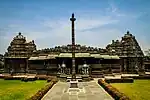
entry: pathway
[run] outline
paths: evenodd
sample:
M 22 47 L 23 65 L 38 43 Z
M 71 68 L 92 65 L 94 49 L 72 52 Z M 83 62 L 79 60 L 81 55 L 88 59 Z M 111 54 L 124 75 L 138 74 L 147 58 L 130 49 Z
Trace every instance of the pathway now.
M 113 99 L 103 88 L 98 85 L 96 81 L 86 82 L 79 82 L 78 87 L 79 85 L 80 92 L 76 92 L 75 90 L 68 90 L 69 88 L 69 83 L 64 82 L 60 82 L 60 81 L 58 82 L 54 85 L 52 89 L 50 89 L 47 93 L 42 99 L 43 100 L 113 100 Z

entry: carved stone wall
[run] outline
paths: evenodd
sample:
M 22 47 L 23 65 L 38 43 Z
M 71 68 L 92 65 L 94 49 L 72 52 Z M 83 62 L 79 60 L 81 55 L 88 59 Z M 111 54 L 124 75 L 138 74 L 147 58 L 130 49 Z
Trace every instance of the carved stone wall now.
M 78 52 L 95 53 L 103 55 L 103 54 L 108 55 L 118 55 L 122 60 L 122 66 L 121 71 L 134 72 L 137 66 L 139 70 L 142 70 L 143 63 L 143 59 L 144 55 L 137 41 L 133 35 L 128 31 L 121 39 L 120 41 L 118 40 L 113 40 L 112 43 L 106 46 L 106 49 L 99 48 L 97 47 L 93 47 L 82 45 L 76 44 L 75 47 L 75 52 Z M 9 51 L 7 53 L 6 51 L 5 57 L 10 57 L 8 58 L 12 61 L 14 58 L 15 57 L 21 59 L 23 59 L 20 57 L 24 57 L 28 58 L 31 56 L 35 56 L 51 54 L 58 54 L 64 52 L 68 53 L 73 51 L 70 49 L 72 48 L 71 44 L 59 46 L 55 46 L 54 48 L 48 48 L 40 50 L 36 50 L 36 46 L 34 42 L 35 41 L 26 42 L 26 38 L 20 33 L 15 37 L 14 37 L 10 44 L 10 45 L 7 50 Z M 7 63 L 8 68 L 12 67 L 12 65 L 10 66 L 9 67 Z M 115 66 L 114 64 L 114 70 L 115 68 L 116 64 Z M 9 62 L 11 61 L 7 61 L 5 62 Z M 21 69 L 21 64 L 20 67 Z M 119 68 L 118 66 L 117 68 Z M 108 70 L 107 68 L 106 70 Z
M 125 71 L 128 71 L 133 72 L 134 71 L 136 66 L 140 69 L 138 70 L 142 69 L 142 65 L 144 56 L 143 52 L 137 41 L 133 35 L 128 32 L 130 31 L 127 31 L 127 32 L 122 38 L 120 42 L 119 40 L 115 41 L 113 40 L 111 44 L 107 45 L 106 49 L 108 50 L 110 54 L 115 54 L 119 56 L 123 59 L 125 60 L 121 62 L 123 62 L 123 64 L 122 64 L 123 66 L 121 67 L 125 68 Z
M 4 56 L 5 60 L 5 72 L 14 73 L 22 72 L 26 72 L 27 70 L 27 65 L 28 59 L 32 54 L 35 49 L 36 51 L 36 44 L 35 46 L 34 41 L 28 42 L 26 42 L 26 38 L 20 33 L 15 37 L 14 37 L 10 44 L 10 46 L 8 46 L 8 52 L 6 52 Z
M 33 40 L 30 42 L 26 42 L 26 38 L 20 33 L 15 37 L 14 37 L 10 44 L 10 45 L 7 50 L 9 51 L 7 53 L 6 51 L 5 58 L 6 56 L 9 57 L 27 57 L 31 56 L 34 50 L 36 50 L 36 45 L 35 45 Z

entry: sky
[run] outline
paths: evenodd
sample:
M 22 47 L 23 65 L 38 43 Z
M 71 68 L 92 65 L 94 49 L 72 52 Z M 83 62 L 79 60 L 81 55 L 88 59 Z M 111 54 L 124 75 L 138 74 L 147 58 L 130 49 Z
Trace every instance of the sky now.
M 71 43 L 71 23 L 70 18 L 72 13 L 74 13 L 76 18 L 75 25 L 75 31 L 76 43 L 78 44 L 96 47 L 104 48 L 113 40 L 119 39 L 120 40 L 123 35 L 128 31 L 135 36 L 139 44 L 144 51 L 150 48 L 150 30 L 149 26 L 150 20 L 150 0 L 0 0 L 0 53 L 3 54 L 6 52 L 9 45 L 13 38 L 20 32 L 26 37 L 28 41 L 34 40 L 36 45 L 37 45 L 37 49 L 41 49 L 54 47 L 60 45 L 66 45 Z

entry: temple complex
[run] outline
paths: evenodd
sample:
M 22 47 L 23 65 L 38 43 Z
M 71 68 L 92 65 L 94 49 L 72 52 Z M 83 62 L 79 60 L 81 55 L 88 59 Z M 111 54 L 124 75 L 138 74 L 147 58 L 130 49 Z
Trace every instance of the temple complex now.
M 123 73 L 139 73 L 144 72 L 146 67 L 146 72 L 149 68 L 150 63 L 145 63 L 144 54 L 135 38 L 129 31 L 122 37 L 120 41 L 118 40 L 112 40 L 112 43 L 107 45 L 106 48 L 96 48 L 92 47 L 82 46 L 79 44 L 75 44 L 75 27 L 74 22 L 76 19 L 72 13 L 72 17 L 70 19 L 72 28 L 71 32 L 72 36 L 72 44 L 65 45 L 61 46 L 57 46 L 54 48 L 49 48 L 40 50 L 36 50 L 36 46 L 33 40 L 29 42 L 27 42 L 25 37 L 19 32 L 19 34 L 15 37 L 13 39 L 8 47 L 8 52 L 5 53 L 4 58 L 4 70 L 6 73 L 15 74 L 21 73 L 25 74 L 26 73 L 33 74 L 56 75 L 54 76 L 70 75 L 72 76 L 71 80 L 76 80 L 76 75 L 88 76 L 97 77 L 103 76 L 104 74 Z
M 75 46 L 75 68 L 76 74 L 80 74 L 83 75 L 87 74 L 93 76 L 93 77 L 97 77 L 104 74 L 121 73 L 136 73 L 141 72 L 145 70 L 145 64 L 144 55 L 137 41 L 133 35 L 127 31 L 127 33 L 122 37 L 120 41 L 118 40 L 112 40 L 112 43 L 107 45 L 106 48 L 96 48 L 88 46 L 77 44 Z M 49 75 L 68 74 L 66 75 L 72 74 L 72 44 L 57 46 L 53 48 L 48 48 L 40 50 L 36 50 L 36 46 L 33 40 L 29 42 L 27 42 L 25 37 L 20 33 L 15 37 L 14 37 L 10 44 L 8 47 L 7 51 L 4 56 L 5 68 L 5 72 L 13 74 L 18 73 L 27 73 L 42 74 Z M 146 66 L 150 66 L 146 63 L 147 64 Z

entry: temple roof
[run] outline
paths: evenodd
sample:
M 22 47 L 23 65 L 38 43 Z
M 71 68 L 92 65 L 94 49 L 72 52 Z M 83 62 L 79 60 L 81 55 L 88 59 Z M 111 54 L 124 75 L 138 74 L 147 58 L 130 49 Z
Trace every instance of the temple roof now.
M 75 53 L 75 57 L 91 57 L 90 54 L 91 53 Z M 58 57 L 72 57 L 72 53 L 60 53 Z
M 95 54 L 91 54 L 92 57 L 96 58 L 109 59 L 120 59 L 119 56 L 115 55 L 107 55 Z
M 25 38 L 21 33 L 20 31 L 17 36 L 13 38 L 16 39 L 25 39 Z
M 82 58 L 86 57 L 87 58 L 98 58 L 101 59 L 99 58 L 104 59 L 120 59 L 119 56 L 115 55 L 105 55 L 97 54 L 83 53 L 75 53 L 75 57 L 78 58 L 84 57 Z M 72 53 L 60 53 L 59 55 L 55 54 L 50 54 L 46 56 L 46 55 L 34 57 L 30 57 L 29 60 L 44 60 L 49 59 L 62 58 L 71 58 L 72 57 Z
M 107 45 L 105 49 L 97 47 L 93 47 L 84 45 L 76 44 L 75 47 L 75 52 L 76 52 L 75 56 L 78 57 L 87 57 L 104 58 L 111 59 L 113 58 L 118 59 L 118 57 L 110 57 L 110 55 L 117 55 L 120 57 L 143 57 L 144 55 L 134 35 L 132 35 L 128 30 L 127 33 L 120 39 L 122 40 L 112 40 L 112 43 L 108 45 Z M 29 56 L 27 57 L 35 56 L 39 57 L 41 55 L 45 54 L 46 56 L 49 55 L 47 58 L 42 58 L 45 59 L 49 59 L 57 57 L 72 57 L 72 53 L 71 55 L 72 49 L 72 44 L 64 45 L 60 46 L 56 46 L 52 48 L 47 48 L 40 50 L 36 50 L 36 46 L 34 43 L 34 41 L 26 42 L 26 40 L 24 36 L 19 32 L 18 34 L 13 40 L 8 47 L 8 53 L 7 55 L 11 57 L 12 56 Z M 57 56 L 53 57 L 50 55 L 53 53 L 57 54 Z M 97 54 L 92 54 L 95 53 Z M 40 57 L 39 59 L 41 59 Z
M 51 55 L 44 56 L 43 54 L 43 56 L 31 57 L 30 56 L 29 60 L 43 60 L 50 59 L 54 59 L 59 56 L 55 54 L 51 54 Z

